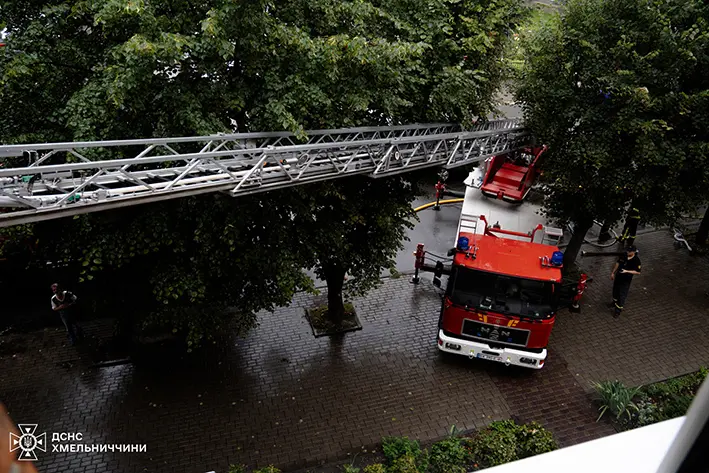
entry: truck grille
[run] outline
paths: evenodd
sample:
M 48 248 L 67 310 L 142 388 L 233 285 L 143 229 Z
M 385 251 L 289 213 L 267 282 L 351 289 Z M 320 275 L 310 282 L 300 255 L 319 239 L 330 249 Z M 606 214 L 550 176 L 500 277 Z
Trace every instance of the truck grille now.
M 526 347 L 529 335 L 529 330 L 518 329 L 506 327 L 465 319 L 463 323 L 462 334 L 487 341 L 501 343 L 523 347 Z

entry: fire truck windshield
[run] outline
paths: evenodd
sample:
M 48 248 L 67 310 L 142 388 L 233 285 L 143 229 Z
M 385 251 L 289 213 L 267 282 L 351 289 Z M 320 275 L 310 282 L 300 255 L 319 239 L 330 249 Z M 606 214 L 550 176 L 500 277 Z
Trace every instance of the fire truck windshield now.
M 451 276 L 451 280 L 448 285 L 448 295 L 454 304 L 476 309 L 489 310 L 507 315 L 513 315 L 522 317 L 543 318 L 555 312 L 558 290 L 554 290 L 554 283 L 550 282 L 519 278 L 456 267 Z

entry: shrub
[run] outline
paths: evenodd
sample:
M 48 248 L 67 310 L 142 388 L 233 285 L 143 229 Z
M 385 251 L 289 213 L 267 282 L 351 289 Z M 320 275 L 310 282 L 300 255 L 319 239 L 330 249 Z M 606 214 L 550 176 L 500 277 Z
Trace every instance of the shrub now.
M 666 420 L 684 416 L 687 412 L 693 400 L 693 396 L 685 395 L 680 395 L 668 399 L 660 406 L 658 420 Z
M 466 473 L 466 465 L 470 462 L 470 457 L 461 440 L 457 438 L 449 438 L 432 445 L 429 456 L 429 464 L 431 473 Z
M 407 437 L 385 437 L 382 442 L 382 451 L 389 465 L 392 465 L 394 461 L 406 455 L 412 455 L 414 459 L 418 459 L 422 454 L 419 442 L 411 440 Z
M 697 372 L 662 382 L 653 384 L 643 387 L 636 402 L 637 411 L 632 423 L 638 426 L 642 426 L 682 416 L 686 414 L 699 388 L 707 376 L 707 369 L 702 367 Z
M 228 473 L 246 473 L 247 469 L 245 465 L 235 465 L 233 464 L 229 466 L 229 468 Z
M 419 469 L 417 459 L 414 455 L 410 453 L 406 453 L 406 454 L 397 458 L 393 460 L 391 465 L 388 470 L 389 473 L 422 473 L 426 471 L 426 468 Z
M 697 391 L 707 376 L 707 368 L 702 368 L 698 371 L 688 375 L 672 379 L 645 387 L 644 391 L 649 399 L 648 403 L 655 403 L 655 411 L 652 419 L 656 422 L 679 417 L 685 415 L 695 396 Z M 652 423 L 648 417 L 644 416 L 642 420 Z M 641 426 L 641 420 L 638 415 L 638 422 Z
M 645 388 L 645 392 L 652 398 L 671 398 L 677 396 L 694 396 L 698 388 L 701 384 L 702 380 L 698 373 L 694 373 L 689 375 L 671 379 L 663 382 L 650 385 Z
M 609 411 L 619 420 L 623 417 L 627 417 L 627 421 L 632 418 L 632 412 L 638 410 L 637 405 L 632 401 L 639 393 L 639 388 L 628 388 L 621 381 L 608 381 L 601 383 L 594 383 L 593 386 L 596 390 L 600 398 L 601 407 L 598 409 L 601 411 L 597 421 L 601 419 L 605 412 Z
M 517 427 L 512 421 L 504 421 L 500 422 L 494 422 L 486 429 L 478 433 L 472 438 L 466 441 L 471 455 L 481 468 L 486 468 L 499 465 L 513 461 L 517 459 L 517 451 L 515 431 Z
M 622 423 L 624 427 L 643 426 L 685 415 L 701 385 L 707 377 L 708 370 L 703 367 L 696 372 L 683 376 L 635 389 L 626 388 L 623 384 L 617 381 L 601 383 L 593 383 L 600 396 L 601 410 L 600 419 L 606 410 L 610 410 Z
M 657 405 L 650 401 L 646 399 L 641 399 L 637 404 L 638 409 L 636 413 L 635 422 L 638 426 L 643 426 L 652 424 L 657 422 L 660 420 L 661 414 L 657 407 Z
M 364 468 L 363 473 L 386 473 L 385 465 L 378 463 L 375 464 L 373 464 L 369 465 Z
M 352 464 L 346 464 L 342 466 L 342 469 L 343 473 L 358 473 L 360 472 L 360 468 L 356 467 Z
M 535 422 L 529 424 L 519 425 L 509 421 L 493 422 L 488 428 L 478 433 L 471 439 L 466 440 L 471 456 L 483 469 L 555 450 L 558 446 L 551 433 Z
M 519 426 L 518 425 L 515 434 L 517 445 L 517 457 L 521 459 L 552 451 L 559 448 L 551 432 L 545 429 L 536 422 Z
M 702 366 L 696 374 L 698 383 L 697 386 L 697 390 L 709 375 L 709 369 L 706 367 Z

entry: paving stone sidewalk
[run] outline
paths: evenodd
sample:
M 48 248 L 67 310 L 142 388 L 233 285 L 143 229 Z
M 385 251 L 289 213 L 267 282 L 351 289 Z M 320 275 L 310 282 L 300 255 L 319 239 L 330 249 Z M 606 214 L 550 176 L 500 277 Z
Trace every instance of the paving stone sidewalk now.
M 354 301 L 365 329 L 337 340 L 313 337 L 303 309 L 314 304 L 312 296 L 298 294 L 291 307 L 260 316 L 260 326 L 247 337 L 211 351 L 210 356 L 181 363 L 162 360 L 151 365 L 125 365 L 94 369 L 85 353 L 65 345 L 63 332 L 54 328 L 32 334 L 0 336 L 0 396 L 17 422 L 37 423 L 41 432 L 83 432 L 83 443 L 147 443 L 147 453 L 40 453 L 39 472 L 226 472 L 230 462 L 258 466 L 274 464 L 284 469 L 296 469 L 373 450 L 384 435 L 405 435 L 426 441 L 443 437 L 452 424 L 464 429 L 477 429 L 496 419 L 537 420 L 552 430 L 563 446 L 613 433 L 608 424 L 595 422 L 597 412 L 591 401 L 590 381 L 617 378 L 635 385 L 686 373 L 709 363 L 709 334 L 704 324 L 709 314 L 706 297 L 709 262 L 674 250 L 668 232 L 656 232 L 638 239 L 644 274 L 633 282 L 626 312 L 616 321 L 603 305 L 610 295 L 609 273 L 613 258 L 601 257 L 584 261 L 596 279 L 587 292 L 582 314 L 561 313 L 552 337 L 550 359 L 542 371 L 507 368 L 500 365 L 439 356 L 434 343 L 440 300 L 436 289 L 426 283 L 414 287 L 404 278 L 387 280 L 367 297 Z M 95 321 L 86 330 L 102 338 L 108 333 L 106 321 Z

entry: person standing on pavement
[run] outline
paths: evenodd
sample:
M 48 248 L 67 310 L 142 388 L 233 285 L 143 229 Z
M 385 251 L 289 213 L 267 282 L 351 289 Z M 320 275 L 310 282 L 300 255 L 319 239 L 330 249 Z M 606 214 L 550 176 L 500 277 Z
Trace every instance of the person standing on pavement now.
M 639 275 L 641 271 L 641 262 L 637 254 L 637 250 L 633 245 L 626 249 L 626 254 L 618 259 L 614 266 L 610 276 L 613 281 L 613 299 L 612 306 L 614 309 L 614 317 L 618 318 L 623 309 L 625 301 L 627 297 L 632 280 L 634 275 Z
M 76 323 L 76 309 L 77 297 L 69 291 L 64 290 L 58 283 L 54 283 L 51 287 L 54 294 L 51 299 L 52 310 L 59 312 L 59 316 L 64 324 L 72 346 L 79 340 L 83 339 L 83 331 L 80 326 Z

